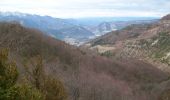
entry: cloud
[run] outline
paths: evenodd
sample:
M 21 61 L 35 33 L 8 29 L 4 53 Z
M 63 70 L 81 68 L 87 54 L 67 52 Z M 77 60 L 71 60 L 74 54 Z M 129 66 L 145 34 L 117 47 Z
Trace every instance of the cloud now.
M 17 11 L 27 13 L 43 15 L 48 15 L 56 17 L 63 17 L 67 18 L 74 17 L 82 17 L 109 16 L 109 17 L 112 16 L 162 16 L 166 14 L 170 13 L 170 0 L 1 0 L 0 5 L 0 11 Z

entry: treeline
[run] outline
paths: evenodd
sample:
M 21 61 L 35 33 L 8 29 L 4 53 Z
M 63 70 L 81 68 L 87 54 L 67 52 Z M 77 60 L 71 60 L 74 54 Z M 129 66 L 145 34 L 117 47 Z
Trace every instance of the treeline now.
M 22 81 L 18 81 L 19 73 L 17 69 L 16 63 L 13 61 L 11 61 L 7 58 L 9 58 L 9 50 L 7 49 L 1 49 L 0 52 L 0 100 L 67 100 L 67 94 L 65 89 L 61 81 L 45 74 L 41 57 L 39 56 L 36 57 L 36 65 L 35 63 L 32 69 L 31 69 L 26 65 L 25 64 L 26 73 Z

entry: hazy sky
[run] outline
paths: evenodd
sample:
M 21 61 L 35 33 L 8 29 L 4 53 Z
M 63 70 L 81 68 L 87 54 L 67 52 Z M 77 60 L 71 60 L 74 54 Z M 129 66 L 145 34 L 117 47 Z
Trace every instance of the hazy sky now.
M 150 16 L 162 16 L 166 14 L 170 13 L 170 0 L 0 0 L 0 11 L 6 11 L 21 12 L 35 14 L 43 15 L 47 15 L 55 17 L 66 18 L 85 17 L 98 17 L 96 16 L 105 17 L 117 16 L 115 17 L 124 16 Z

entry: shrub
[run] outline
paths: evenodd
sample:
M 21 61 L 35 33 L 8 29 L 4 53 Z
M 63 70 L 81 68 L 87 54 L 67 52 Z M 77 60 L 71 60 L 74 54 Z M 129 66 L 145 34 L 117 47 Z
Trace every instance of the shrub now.
M 58 80 L 50 77 L 47 77 L 47 78 L 44 85 L 44 89 L 43 89 L 46 95 L 46 100 L 67 100 L 67 96 L 64 86 L 61 81 Z
M 21 84 L 19 85 L 18 85 L 12 88 L 12 90 L 15 90 L 13 94 L 15 94 L 16 100 L 44 100 L 43 94 L 38 90 L 35 88 L 27 84 Z M 16 91 L 18 92 L 15 92 Z

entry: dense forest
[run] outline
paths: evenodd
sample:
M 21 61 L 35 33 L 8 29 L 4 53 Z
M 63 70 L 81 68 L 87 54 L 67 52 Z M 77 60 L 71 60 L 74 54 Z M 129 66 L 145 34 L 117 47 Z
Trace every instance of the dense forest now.
M 170 83 L 169 78 L 169 73 L 163 71 L 151 64 L 141 60 L 132 58 L 127 60 L 126 58 L 119 60 L 117 59 L 113 60 L 95 53 L 89 50 L 82 49 L 65 43 L 64 42 L 48 36 L 38 30 L 24 27 L 19 24 L 15 23 L 0 23 L 0 90 L 0 100 L 114 100 L 167 100 L 164 98 L 169 98 L 169 87 Z

